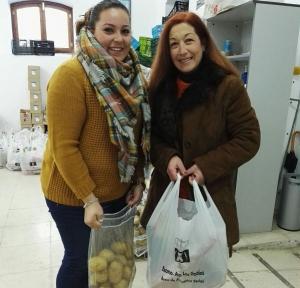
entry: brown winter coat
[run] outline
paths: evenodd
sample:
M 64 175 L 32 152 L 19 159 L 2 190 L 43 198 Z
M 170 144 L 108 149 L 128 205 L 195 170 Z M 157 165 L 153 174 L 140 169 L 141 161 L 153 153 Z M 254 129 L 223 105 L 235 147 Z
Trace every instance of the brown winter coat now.
M 177 155 L 182 159 L 186 169 L 195 164 L 200 168 L 205 178 L 205 183 L 207 188 L 218 208 L 226 224 L 228 243 L 229 247 L 239 241 L 239 232 L 235 196 L 235 177 L 238 167 L 252 158 L 258 150 L 260 142 L 260 133 L 258 121 L 244 86 L 237 77 L 226 75 L 218 86 L 214 94 L 201 104 L 193 105 L 182 111 L 182 116 L 177 126 L 180 131 L 179 141 L 172 147 L 153 133 L 151 143 L 151 160 L 154 167 L 151 180 L 146 206 L 141 220 L 141 224 L 145 227 L 165 189 L 170 181 L 166 172 L 168 163 L 172 156 Z M 197 91 L 191 90 L 196 98 Z

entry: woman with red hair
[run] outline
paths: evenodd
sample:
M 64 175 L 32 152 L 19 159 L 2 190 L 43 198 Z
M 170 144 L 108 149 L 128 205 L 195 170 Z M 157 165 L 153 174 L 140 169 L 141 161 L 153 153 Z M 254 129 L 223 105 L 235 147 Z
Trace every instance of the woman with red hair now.
M 146 226 L 149 219 L 158 202 L 170 181 L 176 180 L 178 172 L 184 177 L 180 189 L 180 197 L 194 200 L 189 185 L 194 179 L 200 185 L 206 185 L 226 224 L 229 250 L 231 255 L 232 246 L 239 241 L 239 233 L 235 197 L 235 184 L 237 168 L 244 163 L 248 161 L 257 153 L 260 143 L 260 133 L 259 124 L 246 91 L 239 77 L 239 72 L 220 52 L 217 48 L 204 24 L 196 14 L 188 12 L 179 12 L 166 22 L 159 41 L 157 53 L 153 63 L 150 84 L 150 102 L 152 111 L 151 160 L 154 167 L 151 180 L 147 203 L 142 218 L 142 225 Z

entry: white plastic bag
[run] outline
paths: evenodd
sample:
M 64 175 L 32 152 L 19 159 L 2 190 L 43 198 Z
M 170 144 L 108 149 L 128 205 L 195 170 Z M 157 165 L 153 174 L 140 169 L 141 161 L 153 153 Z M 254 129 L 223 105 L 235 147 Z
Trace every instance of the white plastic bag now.
M 89 274 L 89 288 L 108 287 L 125 287 L 131 288 L 136 269 L 134 259 L 133 240 L 134 234 L 133 227 L 133 223 L 135 212 L 135 208 L 126 207 L 115 214 L 105 214 L 101 229 L 92 229 L 90 238 L 88 262 Z
M 172 182 L 167 188 L 152 215 L 147 226 L 148 248 L 148 259 L 147 280 L 150 288 L 155 288 L 181 287 L 190 288 L 211 288 L 220 287 L 225 283 L 228 264 L 228 250 L 226 236 L 226 229 L 225 224 L 212 199 L 204 186 L 207 197 L 206 203 L 196 182 L 193 183 L 195 202 L 183 199 L 179 199 L 179 192 L 180 178 L 174 183 Z

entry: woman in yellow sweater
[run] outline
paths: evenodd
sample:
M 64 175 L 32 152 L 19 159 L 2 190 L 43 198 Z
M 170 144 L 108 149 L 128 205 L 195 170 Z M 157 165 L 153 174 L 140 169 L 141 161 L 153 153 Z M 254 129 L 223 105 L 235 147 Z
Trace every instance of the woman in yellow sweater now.
M 57 276 L 57 288 L 81 288 L 88 287 L 87 261 L 90 228 L 100 228 L 103 214 L 117 212 L 127 205 L 135 205 L 140 201 L 144 187 L 144 168 L 148 158 L 150 126 L 150 112 L 147 97 L 147 88 L 136 53 L 130 47 L 131 35 L 129 13 L 126 7 L 116 0 L 104 0 L 93 7 L 86 13 L 83 20 L 76 23 L 77 43 L 76 56 L 59 66 L 52 76 L 48 84 L 47 108 L 48 126 L 48 140 L 43 163 L 41 178 L 42 187 L 49 210 L 58 228 L 65 250 L 63 261 Z

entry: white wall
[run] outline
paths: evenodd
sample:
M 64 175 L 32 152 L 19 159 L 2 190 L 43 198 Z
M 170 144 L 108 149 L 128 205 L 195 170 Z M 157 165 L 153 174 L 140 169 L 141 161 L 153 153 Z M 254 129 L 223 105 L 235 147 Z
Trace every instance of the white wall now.
M 162 16 L 164 16 L 165 2 L 164 0 L 131 0 L 132 4 L 131 9 L 132 9 L 131 13 L 132 19 L 132 29 L 133 35 L 137 40 L 141 36 L 146 36 L 151 37 L 151 28 L 157 24 L 161 24 Z
M 27 86 L 27 65 L 39 65 L 41 68 L 41 90 L 44 106 L 46 95 L 46 86 L 50 76 L 56 67 L 63 61 L 71 56 L 70 54 L 57 54 L 54 56 L 24 56 L 20 55 L 16 56 L 11 53 L 11 43 L 12 35 L 10 9 L 9 3 L 17 1 L 9 0 L 0 0 L 0 26 L 1 38 L 0 45 L 1 71 L 0 81 L 1 93 L 0 116 L 0 130 L 13 129 L 19 129 L 19 108 L 29 109 L 29 92 Z M 132 24 L 133 36 L 138 39 L 141 36 L 151 36 L 151 28 L 157 24 L 160 24 L 164 9 L 164 1 L 158 0 L 132 0 Z M 55 1 L 73 7 L 73 19 L 74 21 L 90 7 L 99 2 L 94 0 L 57 0 Z

